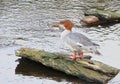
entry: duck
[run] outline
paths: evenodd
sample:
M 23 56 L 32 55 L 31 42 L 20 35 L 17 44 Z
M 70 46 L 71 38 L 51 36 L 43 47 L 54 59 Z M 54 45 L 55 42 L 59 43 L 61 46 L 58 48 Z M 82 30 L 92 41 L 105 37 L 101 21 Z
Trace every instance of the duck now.
M 64 44 L 72 51 L 73 51 L 73 55 L 68 57 L 71 59 L 82 59 L 83 57 L 83 53 L 94 53 L 98 55 L 102 54 L 97 50 L 97 49 L 99 45 L 93 42 L 87 37 L 84 35 L 80 33 L 74 32 L 72 32 L 72 29 L 74 25 L 70 20 L 63 20 L 58 23 L 51 25 L 54 27 L 56 27 L 64 29 L 62 33 L 61 34 L 60 38 L 62 39 Z

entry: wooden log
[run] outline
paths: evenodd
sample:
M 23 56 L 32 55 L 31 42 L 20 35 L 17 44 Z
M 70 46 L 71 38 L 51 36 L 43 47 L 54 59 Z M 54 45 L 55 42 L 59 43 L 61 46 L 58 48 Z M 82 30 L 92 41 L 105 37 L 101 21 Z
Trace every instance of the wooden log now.
M 98 14 L 102 15 L 105 19 L 109 20 L 110 19 L 120 19 L 120 11 L 118 10 L 112 11 L 114 10 L 106 10 L 98 8 L 92 8 L 90 9 L 85 11 L 85 14 L 91 15 L 92 14 Z
M 88 10 L 85 10 L 84 14 L 85 16 L 82 20 L 81 18 L 81 22 L 80 20 L 82 26 L 85 26 L 83 25 L 87 26 L 102 25 L 104 26 L 105 24 L 105 26 L 108 25 L 119 23 L 120 23 L 120 11 L 118 10 L 113 11 L 109 10 L 107 10 L 96 8 L 92 8 Z
M 109 66 L 98 61 L 85 59 L 71 60 L 69 59 L 67 54 L 57 53 L 52 53 L 44 51 L 34 49 L 30 48 L 22 48 L 16 51 L 16 56 L 27 58 L 34 61 L 41 63 L 46 66 L 63 72 L 67 74 L 72 75 L 89 82 L 94 82 L 98 84 L 104 84 L 114 77 L 119 71 L 119 69 Z

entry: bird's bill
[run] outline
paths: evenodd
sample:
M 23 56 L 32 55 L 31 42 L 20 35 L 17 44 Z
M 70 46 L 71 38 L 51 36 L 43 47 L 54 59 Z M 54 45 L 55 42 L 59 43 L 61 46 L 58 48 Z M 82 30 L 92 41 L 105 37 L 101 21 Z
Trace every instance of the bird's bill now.
M 51 26 L 55 27 L 59 27 L 61 25 L 59 24 L 54 24 Z

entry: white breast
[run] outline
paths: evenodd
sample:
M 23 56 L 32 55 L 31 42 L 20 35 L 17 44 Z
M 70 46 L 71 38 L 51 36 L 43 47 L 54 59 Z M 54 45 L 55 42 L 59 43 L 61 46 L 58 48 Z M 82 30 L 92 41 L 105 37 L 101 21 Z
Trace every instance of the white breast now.
M 72 32 L 69 30 L 64 30 L 61 34 L 61 39 L 62 39 L 68 34 Z

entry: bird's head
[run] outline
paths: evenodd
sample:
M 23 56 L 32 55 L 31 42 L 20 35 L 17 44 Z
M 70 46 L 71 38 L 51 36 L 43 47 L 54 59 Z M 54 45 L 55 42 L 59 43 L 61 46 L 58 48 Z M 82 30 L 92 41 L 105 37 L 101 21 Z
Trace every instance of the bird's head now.
M 57 24 L 53 24 L 52 26 L 57 27 L 59 27 L 66 30 L 70 30 L 71 31 L 73 26 L 75 25 L 69 20 L 62 20 L 64 21 L 59 21 L 61 22 Z

